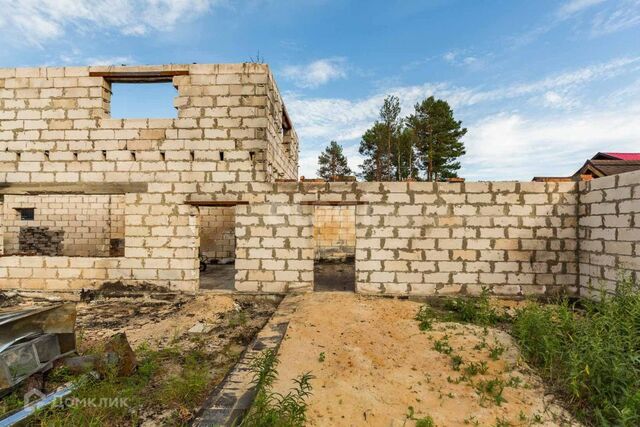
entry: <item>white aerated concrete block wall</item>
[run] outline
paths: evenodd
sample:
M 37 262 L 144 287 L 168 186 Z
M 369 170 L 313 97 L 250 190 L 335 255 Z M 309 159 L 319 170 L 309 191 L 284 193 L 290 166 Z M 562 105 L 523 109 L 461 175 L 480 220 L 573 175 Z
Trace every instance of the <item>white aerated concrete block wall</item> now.
M 598 294 L 601 289 L 611 292 L 621 275 L 630 275 L 632 280 L 640 283 L 640 170 L 618 175 L 600 178 L 580 184 L 579 256 L 580 286 L 581 292 L 587 295 Z
M 198 257 L 202 232 L 212 225 L 201 219 L 198 203 L 245 202 L 228 210 L 235 210 L 236 290 L 243 291 L 282 292 L 313 289 L 313 261 L 322 249 L 322 219 L 313 218 L 328 205 L 354 216 L 356 277 L 357 292 L 377 294 L 410 295 L 476 294 L 487 286 L 494 294 L 513 296 L 562 293 L 591 295 L 588 286 L 612 290 L 620 268 L 637 278 L 640 270 L 640 171 L 581 183 L 493 182 L 438 183 L 414 182 L 312 183 L 278 182 L 297 179 L 298 141 L 269 68 L 262 64 L 190 65 L 129 67 L 88 67 L 0 69 L 0 192 L 4 196 L 1 221 L 6 249 L 14 246 L 15 208 L 26 200 L 44 209 L 54 205 L 60 215 L 71 215 L 84 204 L 99 207 L 90 214 L 97 219 L 107 208 L 124 214 L 108 231 L 96 232 L 94 247 L 100 239 L 124 237 L 124 256 L 94 257 L 60 256 L 0 256 L 0 289 L 35 289 L 62 290 L 97 287 L 112 280 L 136 285 L 150 283 L 181 291 L 197 291 L 199 284 Z M 118 73 L 170 75 L 179 95 L 174 100 L 178 118 L 116 119 L 110 117 L 111 85 Z

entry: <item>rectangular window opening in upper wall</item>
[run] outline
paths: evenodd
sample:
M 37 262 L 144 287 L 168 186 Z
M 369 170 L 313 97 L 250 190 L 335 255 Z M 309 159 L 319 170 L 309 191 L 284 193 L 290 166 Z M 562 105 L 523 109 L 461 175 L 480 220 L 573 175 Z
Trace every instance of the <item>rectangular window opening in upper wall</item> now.
M 177 118 L 177 110 L 174 106 L 174 100 L 177 95 L 177 90 L 172 82 L 138 82 L 134 83 L 124 82 L 111 82 L 110 116 L 113 118 Z
M 20 216 L 20 220 L 25 221 L 30 221 L 35 219 L 35 208 L 16 208 L 16 210 Z

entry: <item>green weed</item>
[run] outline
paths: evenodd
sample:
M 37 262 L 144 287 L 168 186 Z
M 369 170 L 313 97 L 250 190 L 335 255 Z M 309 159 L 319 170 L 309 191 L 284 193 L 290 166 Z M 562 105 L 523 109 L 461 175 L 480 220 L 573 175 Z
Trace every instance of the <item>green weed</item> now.
M 419 323 L 419 330 L 424 331 L 431 330 L 435 316 L 434 312 L 428 304 L 423 304 L 420 308 L 415 318 Z
M 11 393 L 5 396 L 0 399 L 0 416 L 9 412 L 13 411 L 22 407 L 24 403 L 23 398 L 24 390 L 16 390 Z
M 460 366 L 464 363 L 462 357 L 458 355 L 453 355 L 451 358 L 452 368 L 454 371 L 458 371 L 460 370 Z
M 489 355 L 492 360 L 497 361 L 504 352 L 506 350 L 505 347 L 504 347 L 499 344 L 497 342 L 495 346 L 493 346 L 489 347 Z
M 496 423 L 493 425 L 496 427 L 511 427 L 512 425 L 508 420 L 502 417 L 498 417 L 497 419 L 496 417 Z
M 620 279 L 613 295 L 602 295 L 599 301 L 584 301 L 584 310 L 578 310 L 565 299 L 556 305 L 531 304 L 520 311 L 513 324 L 513 334 L 518 341 L 525 357 L 542 371 L 542 375 L 556 387 L 567 399 L 581 421 L 599 425 L 611 425 L 632 426 L 640 425 L 640 298 L 639 287 L 628 278 Z
M 463 322 L 481 325 L 493 325 L 503 320 L 496 310 L 490 305 L 489 296 L 489 290 L 483 286 L 481 294 L 477 297 L 463 298 L 455 298 L 448 301 L 445 305 L 448 310 L 452 311 L 455 319 Z
M 478 427 L 480 424 L 476 417 L 474 416 L 470 416 L 466 418 L 463 421 L 465 425 L 472 425 Z
M 247 315 L 244 311 L 240 311 L 238 312 L 233 312 L 229 317 L 228 322 L 228 326 L 233 328 L 236 327 L 244 325 L 248 320 Z
M 171 347 L 156 351 L 143 344 L 137 350 L 138 368 L 134 374 L 128 377 L 118 377 L 115 372 L 107 372 L 104 378 L 98 380 L 89 376 L 74 376 L 64 368 L 59 368 L 49 374 L 49 378 L 58 382 L 74 381 L 77 385 L 71 397 L 80 402 L 87 401 L 108 402 L 117 400 L 123 404 L 115 405 L 74 405 L 63 407 L 51 407 L 43 409 L 33 416 L 33 425 L 61 426 L 74 425 L 96 426 L 111 425 L 139 425 L 143 408 L 156 407 L 176 410 L 171 424 L 184 424 L 193 410 L 201 403 L 212 377 L 210 361 L 204 360 L 205 355 L 196 349 L 185 354 L 179 348 Z M 166 376 L 162 369 L 165 363 L 180 365 L 179 373 Z
M 464 368 L 464 372 L 465 376 L 469 378 L 475 376 L 479 374 L 485 374 L 488 370 L 488 366 L 486 361 L 482 361 L 480 362 L 471 362 L 467 364 Z
M 406 416 L 407 420 L 411 420 L 415 421 L 415 427 L 435 427 L 434 421 L 432 417 L 428 415 L 424 417 L 420 418 L 415 418 L 415 411 L 413 407 L 409 405 Z
M 418 427 L 435 427 L 435 423 L 432 417 L 431 416 L 427 416 L 419 419 L 416 419 L 416 423 L 415 426 Z
M 518 388 L 522 383 L 522 379 L 521 377 L 513 376 L 511 377 L 510 377 L 506 384 L 508 388 L 509 387 L 514 388 Z
M 451 354 L 453 350 L 448 341 L 448 337 L 445 335 L 442 339 L 436 340 L 433 347 L 435 350 L 439 352 L 447 355 Z
M 240 425 L 254 427 L 268 427 L 272 426 L 285 427 L 293 427 L 304 426 L 306 419 L 306 411 L 307 407 L 306 400 L 311 394 L 311 381 L 314 377 L 307 372 L 294 380 L 296 386 L 285 395 L 272 391 L 272 386 L 278 375 L 277 370 L 278 360 L 275 352 L 270 349 L 263 352 L 253 363 L 254 377 L 254 382 L 257 392 L 254 402 Z
M 169 406 L 175 406 L 189 410 L 194 408 L 205 396 L 208 388 L 209 381 L 208 368 L 203 359 L 202 355 L 196 352 L 191 352 L 186 357 L 180 373 L 169 376 L 164 382 L 161 388 L 160 399 L 163 403 Z
M 495 378 L 496 379 L 479 381 L 476 385 L 476 392 L 480 397 L 482 401 L 490 400 L 494 403 L 499 406 L 506 401 L 502 395 L 504 390 L 505 386 L 502 380 Z

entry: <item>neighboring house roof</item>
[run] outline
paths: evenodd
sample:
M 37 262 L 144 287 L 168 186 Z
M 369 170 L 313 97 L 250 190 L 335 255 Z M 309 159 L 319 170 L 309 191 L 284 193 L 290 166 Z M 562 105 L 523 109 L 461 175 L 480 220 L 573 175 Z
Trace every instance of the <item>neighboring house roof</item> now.
M 569 182 L 576 181 L 576 178 L 572 176 L 566 177 L 541 176 L 537 176 L 532 179 L 533 182 Z
M 640 153 L 631 153 L 609 152 L 598 152 L 591 160 L 614 160 L 635 161 L 640 161 Z
M 640 170 L 640 153 L 603 152 L 599 152 L 584 163 L 584 165 L 570 177 L 534 177 L 532 181 L 545 182 L 579 181 L 633 171 Z
M 591 175 L 595 177 L 599 177 L 612 175 L 639 170 L 640 170 L 640 159 L 636 160 L 605 160 L 595 159 L 595 155 L 593 159 L 587 160 L 585 164 L 572 176 L 576 177 L 580 175 Z

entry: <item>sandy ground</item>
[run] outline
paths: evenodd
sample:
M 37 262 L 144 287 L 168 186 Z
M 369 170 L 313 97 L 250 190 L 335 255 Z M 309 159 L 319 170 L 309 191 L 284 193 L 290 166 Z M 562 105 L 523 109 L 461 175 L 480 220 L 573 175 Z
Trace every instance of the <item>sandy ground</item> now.
M 314 375 L 313 394 L 308 401 L 308 424 L 319 426 L 410 426 L 416 422 L 407 419 L 408 407 L 414 408 L 416 419 L 430 414 L 437 426 L 477 425 L 495 426 L 498 419 L 510 422 L 512 426 L 540 425 L 575 425 L 563 409 L 553 402 L 553 396 L 546 395 L 539 379 L 524 365 L 510 336 L 503 331 L 453 323 L 437 323 L 431 331 L 421 332 L 414 317 L 421 304 L 405 300 L 375 298 L 346 293 L 311 293 L 302 296 L 280 350 L 279 379 L 275 387 L 277 391 L 286 392 L 292 385 L 290 379 L 309 371 Z M 499 405 L 485 395 L 475 391 L 481 381 L 501 380 L 512 385 L 504 388 L 502 395 L 505 400 Z M 459 355 L 464 362 L 457 371 L 453 368 L 451 356 L 434 350 L 434 343 L 446 335 L 455 355 Z M 470 363 L 487 362 L 487 373 L 474 375 L 469 381 L 454 383 Z M 506 348 L 496 361 L 490 358 L 490 348 L 500 346 Z
M 279 300 L 274 298 L 231 295 L 200 294 L 195 296 L 179 294 L 156 294 L 137 297 L 108 297 L 97 292 L 91 301 L 77 302 L 76 334 L 78 351 L 82 354 L 97 350 L 115 333 L 125 332 L 133 350 L 144 344 L 150 349 L 157 350 L 168 348 L 179 350 L 178 354 L 185 354 L 195 349 L 206 362 L 210 384 L 206 391 L 210 392 L 223 378 L 258 331 L 262 328 L 276 308 Z M 186 406 L 175 402 L 160 404 L 156 402 L 140 409 L 135 425 L 149 426 L 182 424 L 187 422 L 200 404 L 194 399 L 194 404 Z M 182 369 L 183 359 L 178 356 L 166 355 L 158 361 L 161 365 L 156 374 L 144 390 L 151 393 L 158 389 L 169 375 L 178 375 Z M 53 304 L 58 297 L 33 298 L 0 292 L 0 308 L 13 309 Z M 60 384 L 45 378 L 43 386 L 48 392 Z M 190 330 L 199 324 L 199 331 Z
M 162 348 L 179 339 L 191 328 L 199 322 L 211 327 L 221 324 L 223 319 L 231 314 L 241 312 L 241 306 L 232 297 L 207 294 L 193 296 L 176 296 L 173 301 L 165 302 L 139 301 L 128 302 L 103 300 L 97 300 L 86 303 L 82 302 L 77 304 L 77 327 L 81 345 L 86 346 L 102 341 L 117 332 L 125 332 L 132 347 L 135 348 L 144 343 L 148 344 L 152 348 Z

